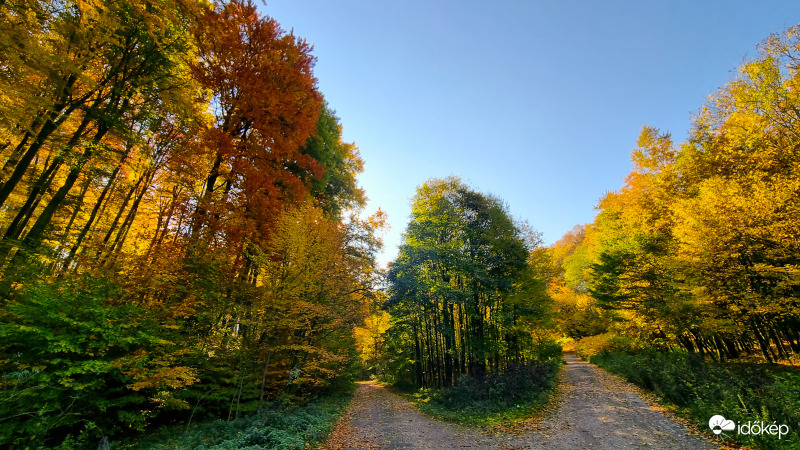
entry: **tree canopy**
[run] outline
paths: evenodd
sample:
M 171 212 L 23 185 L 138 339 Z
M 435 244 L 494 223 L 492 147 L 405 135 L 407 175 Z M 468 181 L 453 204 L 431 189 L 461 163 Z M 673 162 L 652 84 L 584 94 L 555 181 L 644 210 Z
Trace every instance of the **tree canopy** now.
M 798 64 L 800 48 L 800 28 L 795 26 L 762 42 L 757 56 L 740 67 L 736 77 L 713 95 L 695 118 L 689 139 L 676 145 L 669 134 L 645 125 L 632 155 L 634 167 L 621 190 L 610 193 L 600 200 L 598 217 L 586 230 L 585 238 L 561 260 L 567 274 L 575 268 L 575 254 L 588 261 L 579 265 L 591 268 L 581 276 L 596 303 L 622 322 L 618 331 L 661 346 L 679 345 L 685 349 L 723 359 L 756 352 L 770 362 L 800 351 L 798 311 L 800 249 L 797 245 L 800 181 L 798 167 Z M 567 282 L 578 293 L 581 286 Z
M 509 216 L 505 207 L 498 199 L 472 190 L 455 177 L 430 180 L 418 188 L 412 207 L 412 216 L 397 258 L 389 268 L 390 297 L 387 303 L 394 322 L 389 331 L 397 356 L 395 373 L 418 386 L 450 386 L 457 382 L 461 375 L 481 375 L 489 371 L 502 371 L 510 365 L 531 359 L 531 325 L 544 314 L 547 304 L 542 271 L 529 255 L 537 250 L 539 242 L 526 240 L 521 230 Z
M 231 418 L 260 409 L 281 396 L 298 402 L 353 381 L 357 359 L 353 327 L 363 325 L 373 302 L 377 279 L 374 256 L 380 245 L 376 232 L 384 224 L 381 213 L 361 219 L 365 196 L 355 179 L 363 167 L 356 145 L 342 141 L 339 120 L 318 89 L 311 46 L 259 12 L 249 0 L 144 2 L 127 0 L 117 2 L 26 0 L 0 3 L 0 155 L 0 256 L 0 447 L 96 446 L 99 438 L 121 436 L 158 423 L 214 417 Z

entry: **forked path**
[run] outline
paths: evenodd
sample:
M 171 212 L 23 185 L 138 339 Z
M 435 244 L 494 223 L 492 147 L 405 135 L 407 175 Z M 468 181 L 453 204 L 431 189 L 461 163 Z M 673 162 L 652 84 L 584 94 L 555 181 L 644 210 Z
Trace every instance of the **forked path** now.
M 440 422 L 423 415 L 401 398 L 375 383 L 360 383 L 346 417 L 340 423 L 326 449 L 458 449 L 462 448 L 483 449 L 578 449 L 599 448 L 710 449 L 718 447 L 704 437 L 690 434 L 686 427 L 666 415 L 643 399 L 638 389 L 625 381 L 567 353 L 564 357 L 567 363 L 559 377 L 560 389 L 558 404 L 553 413 L 540 419 L 522 423 L 509 432 L 488 433 L 478 429 Z

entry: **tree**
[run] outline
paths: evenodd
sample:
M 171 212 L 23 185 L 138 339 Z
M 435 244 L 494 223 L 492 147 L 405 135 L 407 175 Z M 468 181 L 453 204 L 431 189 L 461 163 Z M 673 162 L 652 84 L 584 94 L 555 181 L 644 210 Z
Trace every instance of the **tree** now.
M 389 273 L 390 289 L 389 309 L 393 317 L 392 333 L 393 347 L 404 352 L 403 358 L 411 363 L 416 386 L 451 386 L 462 374 L 480 376 L 489 371 L 502 371 L 505 367 L 530 357 L 525 344 L 529 341 L 530 329 L 525 326 L 528 319 L 542 314 L 538 304 L 546 301 L 540 275 L 527 262 L 529 251 L 519 229 L 508 216 L 504 206 L 497 199 L 472 191 L 455 177 L 444 179 L 432 179 L 419 187 L 412 206 L 412 219 L 408 226 L 398 258 L 391 265 Z
M 314 59 L 310 54 L 311 47 L 303 41 L 283 32 L 273 19 L 260 17 L 253 3 L 236 0 L 207 11 L 197 32 L 198 59 L 192 68 L 201 85 L 210 91 L 210 102 L 214 109 L 214 124 L 203 133 L 203 149 L 209 157 L 209 166 L 202 193 L 198 199 L 193 226 L 193 236 L 202 237 L 206 243 L 221 237 L 232 250 L 243 251 L 245 238 L 258 244 L 268 243 L 269 232 L 282 206 L 302 200 L 309 190 L 300 174 L 308 172 L 311 177 L 321 177 L 322 169 L 319 163 L 299 150 L 314 131 L 322 104 L 312 72 Z
M 307 141 L 301 150 L 303 154 L 313 157 L 322 167 L 324 171 L 320 178 L 310 178 L 311 194 L 315 197 L 327 214 L 333 217 L 341 217 L 345 210 L 362 207 L 366 200 L 363 190 L 358 187 L 356 181 L 355 175 L 363 171 L 363 162 L 360 158 L 357 147 L 351 143 L 344 143 L 341 138 L 342 128 L 333 110 L 326 104 L 322 109 L 316 127 L 316 132 Z
M 250 1 L 204 4 L 180 0 L 152 3 L 133 0 L 109 3 L 20 0 L 0 4 L 0 156 L 0 198 L 4 265 L 0 308 L 0 446 L 93 446 L 99 438 L 142 429 L 147 423 L 201 418 L 205 413 L 231 419 L 262 408 L 280 395 L 298 402 L 328 390 L 345 388 L 355 376 L 357 355 L 353 327 L 362 324 L 375 301 L 377 232 L 385 221 L 381 212 L 364 220 L 358 216 L 366 198 L 355 177 L 363 167 L 356 146 L 342 141 L 340 123 L 317 89 L 310 46 L 259 13 Z
M 610 317 L 598 307 L 596 299 L 589 294 L 593 274 L 592 269 L 596 257 L 595 232 L 590 224 L 576 226 L 550 247 L 549 250 L 556 274 L 547 287 L 547 292 L 553 300 L 556 310 L 555 315 L 558 328 L 562 334 L 574 339 L 578 339 L 607 332 Z
M 616 312 L 624 311 L 643 339 L 664 338 L 678 343 L 689 351 L 727 359 L 758 349 L 767 362 L 787 357 L 800 349 L 797 303 L 800 286 L 797 269 L 799 251 L 794 237 L 797 233 L 798 163 L 798 59 L 800 28 L 792 27 L 781 36 L 771 36 L 761 45 L 758 57 L 740 67 L 739 76 L 714 94 L 696 117 L 689 140 L 675 148 L 668 135 L 645 126 L 633 155 L 635 166 L 622 190 L 608 195 L 600 202 L 601 211 L 592 227 L 598 245 L 592 265 L 591 292 L 601 305 Z

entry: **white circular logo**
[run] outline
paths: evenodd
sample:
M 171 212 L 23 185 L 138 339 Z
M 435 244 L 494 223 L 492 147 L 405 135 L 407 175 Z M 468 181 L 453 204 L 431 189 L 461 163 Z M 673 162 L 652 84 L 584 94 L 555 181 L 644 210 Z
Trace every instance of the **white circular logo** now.
M 724 431 L 730 431 L 735 429 L 735 425 L 733 421 L 727 420 L 721 415 L 715 415 L 710 418 L 709 422 L 709 426 L 713 433 L 717 435 L 721 434 L 723 430 Z

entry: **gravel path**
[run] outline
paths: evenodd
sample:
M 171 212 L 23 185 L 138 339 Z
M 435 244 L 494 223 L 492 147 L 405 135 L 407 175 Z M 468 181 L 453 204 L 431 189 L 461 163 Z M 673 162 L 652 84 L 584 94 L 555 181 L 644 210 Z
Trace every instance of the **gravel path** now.
M 643 394 L 639 389 L 623 380 L 567 353 L 564 357 L 567 363 L 559 375 L 559 392 L 553 412 L 543 418 L 521 423 L 509 431 L 488 433 L 478 429 L 440 422 L 423 415 L 401 398 L 375 383 L 360 383 L 348 412 L 335 431 L 326 449 L 458 449 L 462 448 L 483 449 L 587 449 L 592 448 L 607 449 L 640 448 L 671 449 L 710 449 L 718 447 L 704 437 L 690 434 L 685 426 L 677 422 L 643 399 Z
M 427 449 L 489 448 L 497 448 L 492 437 L 470 428 L 436 421 L 422 414 L 402 398 L 374 382 L 360 382 L 354 398 L 348 411 L 325 448 L 330 449 Z

